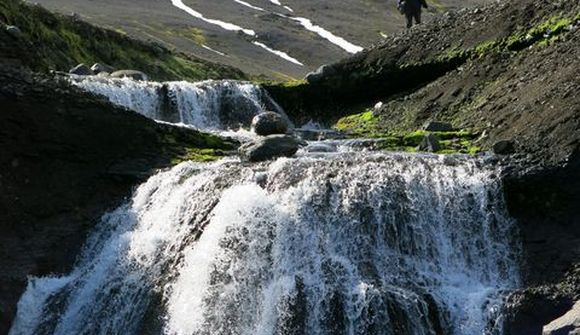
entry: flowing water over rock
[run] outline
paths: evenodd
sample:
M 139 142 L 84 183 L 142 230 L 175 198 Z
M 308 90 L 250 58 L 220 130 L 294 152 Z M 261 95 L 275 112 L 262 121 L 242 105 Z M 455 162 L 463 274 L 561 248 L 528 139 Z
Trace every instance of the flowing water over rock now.
M 515 225 L 506 215 L 497 171 L 477 159 L 403 154 L 342 152 L 278 160 L 267 164 L 243 165 L 233 160 L 210 164 L 183 163 L 153 177 L 137 189 L 131 201 L 105 216 L 97 230 L 92 234 L 74 271 L 65 277 L 32 278 L 19 304 L 17 316 L 11 334 L 429 334 L 465 334 L 500 333 L 501 292 L 518 286 L 517 243 L 513 240 Z
M 87 91 L 107 97 L 113 103 L 135 111 L 143 115 L 156 120 L 189 125 L 199 128 L 214 130 L 237 129 L 241 126 L 249 126 L 253 117 L 258 114 L 267 110 L 283 114 L 281 109 L 260 86 L 245 82 L 227 80 L 192 83 L 186 82 L 170 82 L 162 83 L 142 81 L 137 81 L 127 78 L 120 79 L 91 76 L 70 76 L 71 83 Z

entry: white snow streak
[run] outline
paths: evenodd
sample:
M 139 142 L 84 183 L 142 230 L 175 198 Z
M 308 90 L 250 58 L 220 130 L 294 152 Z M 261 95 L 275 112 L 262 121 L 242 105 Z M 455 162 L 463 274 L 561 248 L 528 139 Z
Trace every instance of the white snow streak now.
M 306 29 L 315 33 L 321 37 L 336 45 L 340 47 L 346 51 L 353 54 L 357 53 L 363 50 L 363 48 L 359 46 L 353 44 L 345 40 L 344 38 L 337 36 L 321 27 L 312 23 L 312 21 L 306 18 L 296 17 L 289 17 L 290 19 L 299 23 Z
M 231 31 L 240 31 L 247 35 L 251 36 L 255 36 L 257 34 L 252 30 L 243 28 L 234 24 L 218 20 L 210 19 L 206 18 L 200 13 L 196 11 L 184 4 L 182 0 L 171 0 L 172 4 L 176 7 L 186 12 L 192 16 L 199 19 L 211 24 L 216 25 L 226 30 Z
M 274 54 L 288 61 L 298 65 L 302 66 L 305 65 L 296 59 L 290 56 L 286 53 L 281 51 L 275 50 L 269 47 L 262 43 L 255 41 L 252 43 L 268 51 L 269 52 Z
M 225 53 L 221 52 L 210 47 L 204 44 L 200 45 L 205 49 L 213 52 L 222 56 L 228 56 Z
M 260 7 L 256 6 L 255 6 L 247 2 L 240 0 L 234 0 L 235 2 L 240 4 L 242 5 L 258 11 L 264 11 L 266 10 Z

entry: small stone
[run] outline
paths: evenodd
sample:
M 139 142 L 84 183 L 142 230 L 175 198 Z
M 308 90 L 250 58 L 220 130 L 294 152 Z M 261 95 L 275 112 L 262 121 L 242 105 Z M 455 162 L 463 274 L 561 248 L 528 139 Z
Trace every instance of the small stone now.
M 94 74 L 88 66 L 84 64 L 80 64 L 70 70 L 69 73 L 72 74 L 83 76 L 93 75 Z

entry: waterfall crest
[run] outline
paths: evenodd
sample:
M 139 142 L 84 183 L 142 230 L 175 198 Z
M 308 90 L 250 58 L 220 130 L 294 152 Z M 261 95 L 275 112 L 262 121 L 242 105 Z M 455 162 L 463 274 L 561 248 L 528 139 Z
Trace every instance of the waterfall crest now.
M 106 97 L 114 104 L 130 109 L 152 119 L 173 123 L 178 123 L 196 127 L 200 129 L 215 130 L 237 129 L 242 126 L 249 127 L 251 121 L 254 116 L 267 110 L 276 112 L 285 115 L 283 111 L 264 89 L 257 85 L 246 82 L 230 80 L 211 80 L 193 83 L 183 81 L 179 82 L 167 82 L 163 83 L 133 80 L 129 78 L 110 78 L 94 76 L 70 76 L 70 83 L 86 91 Z
M 66 277 L 32 278 L 18 306 L 18 314 L 10 334 L 321 334 L 465 334 L 502 333 L 497 327 L 502 291 L 518 286 L 517 245 L 513 240 L 515 226 L 505 212 L 498 172 L 476 159 L 381 153 L 337 153 L 328 155 L 281 159 L 269 164 L 247 166 L 227 161 L 206 165 L 187 162 L 152 177 L 136 191 L 131 202 L 106 215 L 89 240 L 77 267 Z

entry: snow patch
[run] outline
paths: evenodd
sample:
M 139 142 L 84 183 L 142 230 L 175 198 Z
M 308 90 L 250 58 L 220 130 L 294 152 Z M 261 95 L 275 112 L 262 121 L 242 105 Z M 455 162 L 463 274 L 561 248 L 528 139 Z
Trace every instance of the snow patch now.
M 224 53 L 214 49 L 204 44 L 200 45 L 205 49 L 215 53 L 219 55 L 227 57 L 228 56 Z
M 275 50 L 260 42 L 255 41 L 252 43 L 268 51 L 269 52 L 274 54 L 288 61 L 301 66 L 305 65 L 296 59 L 290 56 L 286 53 L 281 51 Z
M 246 7 L 259 11 L 264 11 L 266 10 L 262 8 L 251 4 L 247 2 L 240 0 L 234 0 L 234 2 L 238 3 Z
M 232 31 L 240 31 L 247 35 L 251 36 L 255 36 L 257 34 L 252 30 L 243 28 L 234 24 L 218 20 L 205 18 L 202 14 L 196 11 L 184 4 L 182 0 L 171 0 L 172 4 L 176 7 L 186 12 L 192 16 L 199 19 L 211 24 L 218 26 L 225 30 Z
M 321 37 L 338 46 L 350 53 L 353 54 L 357 53 L 363 50 L 363 48 L 359 46 L 353 44 L 347 41 L 343 38 L 335 35 L 320 26 L 313 24 L 312 21 L 306 18 L 298 17 L 289 17 L 290 19 L 299 23 L 306 29 L 315 33 Z

